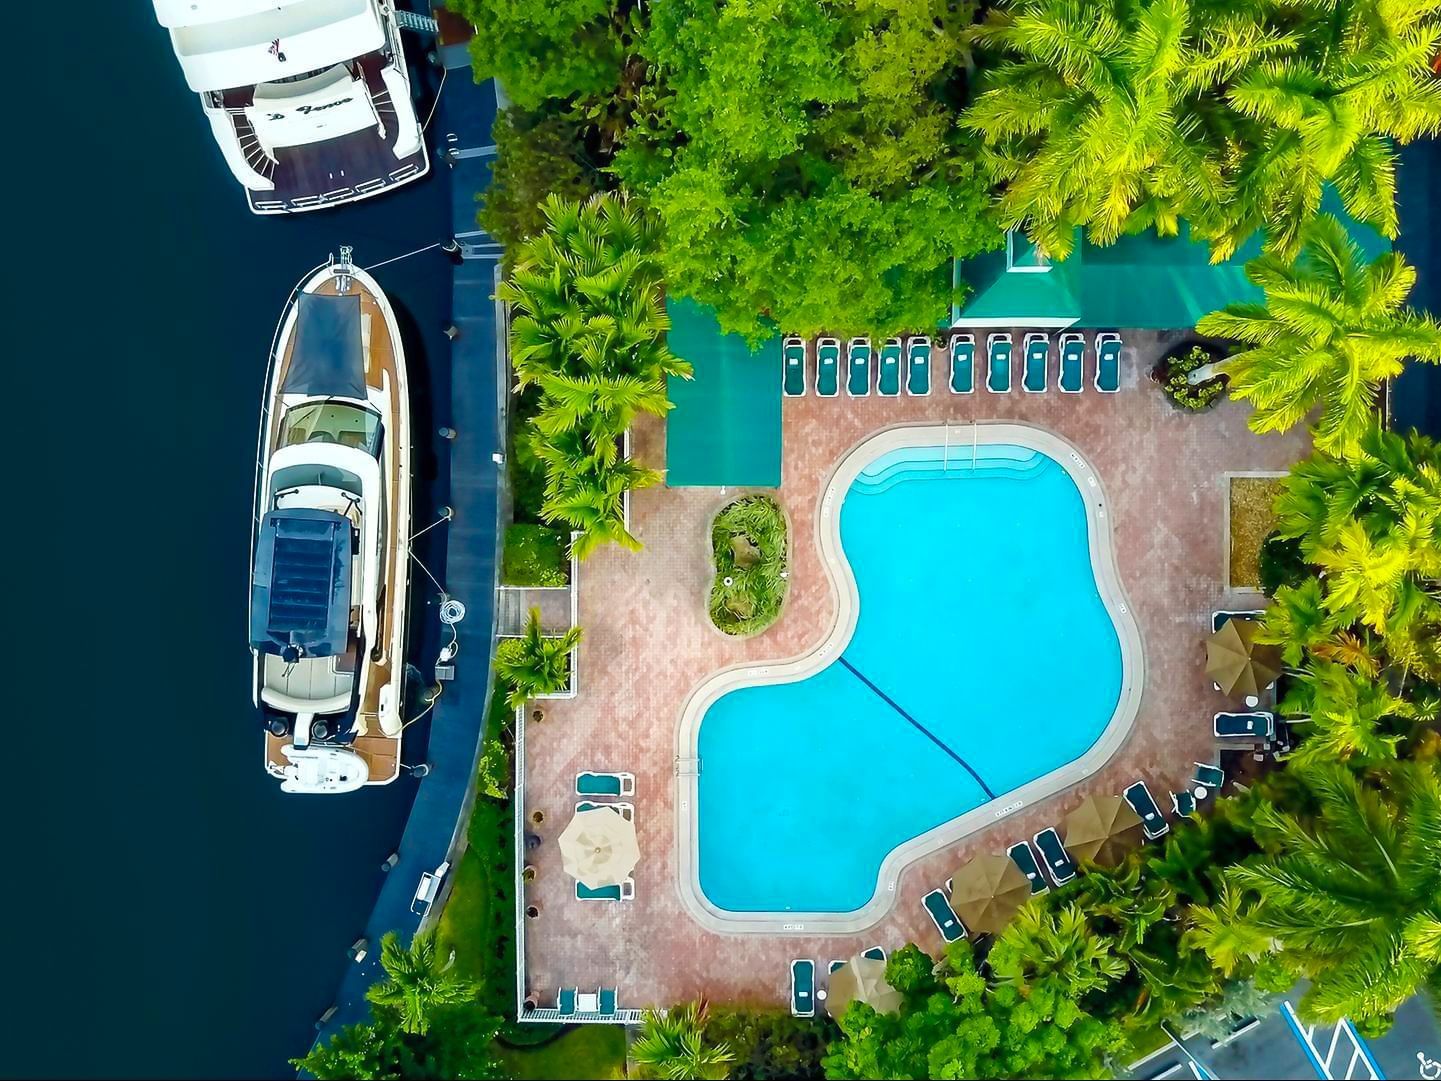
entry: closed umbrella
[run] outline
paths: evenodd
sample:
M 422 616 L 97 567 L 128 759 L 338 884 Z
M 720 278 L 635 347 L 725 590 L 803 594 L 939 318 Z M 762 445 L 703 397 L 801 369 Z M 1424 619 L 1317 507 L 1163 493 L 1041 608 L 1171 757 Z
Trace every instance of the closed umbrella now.
M 1010 858 L 1002 855 L 987 854 L 974 857 L 952 876 L 950 901 L 953 909 L 967 928 L 976 933 L 1000 934 L 1031 894 L 1030 882 Z
M 623 883 L 639 860 L 639 852 L 633 823 L 612 806 L 600 806 L 578 812 L 559 836 L 564 871 L 589 888 L 598 889 Z
M 886 962 L 862 956 L 854 956 L 847 961 L 844 966 L 830 975 L 826 1008 L 832 1017 L 839 1018 L 852 1001 L 864 1001 L 879 1013 L 897 1012 L 903 1001 L 903 996 L 885 980 Z
M 1140 845 L 1144 837 L 1141 817 L 1119 796 L 1094 796 L 1089 797 L 1067 815 L 1064 822 L 1064 845 L 1072 857 L 1103 867 L 1117 867 L 1127 853 Z
M 1207 641 L 1207 674 L 1227 695 L 1235 697 L 1259 697 L 1261 691 L 1275 682 L 1281 673 L 1281 655 L 1279 647 L 1256 642 L 1259 625 L 1255 620 L 1234 617 L 1229 619 Z

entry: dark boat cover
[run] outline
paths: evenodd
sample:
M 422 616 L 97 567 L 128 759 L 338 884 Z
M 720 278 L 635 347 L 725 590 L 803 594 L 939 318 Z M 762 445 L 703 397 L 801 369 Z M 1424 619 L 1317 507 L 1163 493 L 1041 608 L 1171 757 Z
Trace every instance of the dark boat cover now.
M 292 659 L 339 655 L 346 650 L 349 629 L 352 555 L 350 520 L 335 512 L 306 508 L 275 509 L 264 515 L 258 535 L 252 581 L 250 640 L 254 649 Z
M 336 296 L 302 293 L 297 300 L 298 310 L 294 345 L 281 389 L 282 393 L 347 397 L 365 400 L 366 394 L 363 349 L 361 331 L 361 303 L 359 294 Z

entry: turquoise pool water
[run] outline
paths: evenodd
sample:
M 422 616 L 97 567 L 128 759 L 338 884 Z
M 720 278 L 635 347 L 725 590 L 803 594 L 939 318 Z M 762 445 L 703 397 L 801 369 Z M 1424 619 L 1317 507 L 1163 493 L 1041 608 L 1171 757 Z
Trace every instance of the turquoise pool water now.
M 736 912 L 849 912 L 871 900 L 883 859 L 896 846 L 1078 758 L 1094 744 L 1114 714 L 1122 690 L 1122 646 L 1092 573 L 1085 508 L 1074 480 L 1056 461 L 1027 447 L 982 445 L 973 469 L 970 449 L 942 448 L 914 448 L 888 453 L 869 465 L 846 492 L 840 514 L 840 537 L 861 596 L 858 625 L 838 661 L 800 682 L 729 691 L 708 707 L 698 731 L 699 884 L 713 906 Z

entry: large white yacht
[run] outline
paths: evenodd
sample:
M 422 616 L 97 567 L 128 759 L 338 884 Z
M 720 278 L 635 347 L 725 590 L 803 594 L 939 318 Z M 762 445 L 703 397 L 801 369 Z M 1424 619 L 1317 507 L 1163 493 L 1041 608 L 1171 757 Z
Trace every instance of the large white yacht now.
M 402 733 L 405 622 L 409 565 L 411 456 L 405 359 L 393 310 L 372 277 L 352 265 L 349 248 L 298 286 L 277 332 L 260 432 L 251 580 L 250 645 L 254 660 L 254 697 L 265 724 L 265 765 L 286 792 L 334 793 L 392 781 L 399 775 Z
M 252 210 L 264 215 L 304 211 L 366 198 L 426 174 L 428 162 L 404 58 L 394 0 L 153 0 L 159 22 L 168 30 L 189 87 L 197 93 L 228 166 L 245 189 Z

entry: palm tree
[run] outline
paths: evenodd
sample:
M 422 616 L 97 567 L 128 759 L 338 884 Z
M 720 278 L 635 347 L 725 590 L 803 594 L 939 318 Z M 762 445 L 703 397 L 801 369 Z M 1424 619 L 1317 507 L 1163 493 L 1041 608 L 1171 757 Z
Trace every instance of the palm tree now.
M 1306 736 L 1294 758 L 1299 763 L 1341 761 L 1354 765 L 1374 764 L 1395 758 L 1400 735 L 1385 733 L 1388 722 L 1415 716 L 1415 707 L 1372 677 L 1352 670 L 1342 664 L 1322 661 L 1297 676 L 1293 687 L 1279 706 L 1282 713 L 1305 717 Z
M 1225 361 L 1231 393 L 1254 404 L 1251 427 L 1258 432 L 1285 430 L 1302 421 L 1316 406 L 1322 409 L 1314 434 L 1318 449 L 1343 457 L 1352 457 L 1374 422 L 1377 384 L 1400 373 L 1409 355 L 1432 362 L 1441 361 L 1441 324 L 1404 307 L 1416 274 L 1399 253 L 1388 252 L 1369 265 L 1338 219 L 1322 214 L 1301 230 L 1305 245 L 1294 265 L 1269 254 L 1247 263 L 1247 276 L 1265 291 L 1265 304 L 1233 304 L 1198 321 L 1199 333 L 1238 340 L 1250 347 Z
M 1058 981 L 1074 999 L 1104 987 L 1127 974 L 1127 962 L 1115 949 L 1115 942 L 1092 929 L 1080 907 L 1072 903 L 1054 911 L 1043 904 L 1033 902 L 1024 905 L 992 946 L 987 961 L 996 979 L 1023 989 L 1040 982 Z
M 995 8 L 969 35 L 972 42 L 1003 49 L 1008 59 L 983 75 L 980 94 L 962 117 L 962 124 L 984 137 L 988 170 L 1005 187 L 997 203 L 1001 223 L 1008 228 L 1022 226 L 1044 252 L 1059 260 L 1070 252 L 1077 228 L 1085 226 L 1096 243 L 1110 243 L 1122 233 L 1154 225 L 1162 235 L 1176 234 L 1181 214 L 1215 218 L 1229 193 L 1213 139 L 1195 108 L 1197 98 L 1232 71 L 1285 48 L 1290 40 L 1283 34 L 1264 35 L 1242 24 L 1241 16 L 1208 30 L 1196 20 L 1189 0 L 1144 0 L 1126 5 L 1069 0 L 1018 0 Z
M 1223 883 L 1213 906 L 1194 905 L 1187 910 L 1186 917 L 1190 925 L 1183 935 L 1183 941 L 1188 947 L 1202 950 L 1221 974 L 1228 978 L 1244 966 L 1252 965 L 1270 952 L 1273 946 L 1270 934 L 1247 922 L 1245 918 L 1254 901 L 1245 892 L 1228 883 Z
M 1441 971 L 1441 769 L 1433 759 L 1391 763 L 1375 773 L 1375 784 L 1337 764 L 1315 765 L 1298 771 L 1316 808 L 1314 814 L 1291 813 L 1265 801 L 1256 807 L 1254 821 L 1264 853 L 1227 871 L 1232 886 L 1255 894 L 1255 904 L 1239 916 L 1241 926 L 1276 939 L 1281 961 L 1313 982 L 1302 1007 L 1317 1019 L 1369 1021 L 1384 1017 Z
M 711 1043 L 706 1038 L 707 1007 L 702 1003 L 686 1003 L 663 1013 L 647 1012 L 639 1035 L 631 1047 L 631 1059 L 646 1075 L 670 1081 L 724 1078 L 736 1055 L 725 1042 Z
M 402 1032 L 424 1035 L 429 1029 L 433 1013 L 437 1008 L 461 1004 L 473 1000 L 479 986 L 454 971 L 454 953 L 442 961 L 437 947 L 435 931 L 416 933 L 408 948 L 402 946 L 395 932 L 388 932 L 381 942 L 381 964 L 388 978 L 368 988 L 367 998 L 375 1006 L 397 1012 Z
M 574 626 L 559 636 L 547 636 L 542 632 L 539 608 L 532 608 L 524 634 L 521 638 L 505 640 L 496 651 L 495 669 L 497 676 L 512 687 L 507 701 L 512 709 L 519 708 L 536 695 L 556 693 L 567 686 L 569 678 L 569 657 L 581 641 L 582 629 Z

